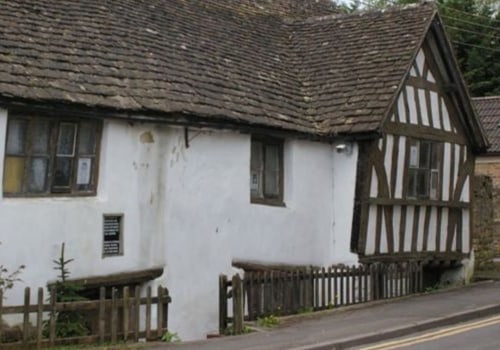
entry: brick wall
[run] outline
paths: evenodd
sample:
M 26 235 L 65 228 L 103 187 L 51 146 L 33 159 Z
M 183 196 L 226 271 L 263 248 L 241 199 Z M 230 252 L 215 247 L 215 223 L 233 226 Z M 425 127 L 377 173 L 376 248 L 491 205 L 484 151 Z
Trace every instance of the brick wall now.
M 494 192 L 492 178 L 482 175 L 478 175 L 474 177 L 473 186 L 473 211 L 474 215 L 473 240 L 473 244 L 476 260 L 476 269 L 484 269 L 492 266 L 493 257 L 499 252 L 500 237 L 498 234 L 498 225 L 495 225 L 494 214 L 494 200 L 493 196 Z

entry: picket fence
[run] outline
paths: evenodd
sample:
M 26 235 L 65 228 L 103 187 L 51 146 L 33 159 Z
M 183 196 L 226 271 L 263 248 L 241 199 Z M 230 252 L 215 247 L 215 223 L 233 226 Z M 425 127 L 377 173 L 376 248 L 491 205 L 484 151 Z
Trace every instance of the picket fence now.
M 327 268 L 314 268 L 280 271 L 246 271 L 243 279 L 237 274 L 230 279 L 224 275 L 219 276 L 219 331 L 224 334 L 230 326 L 232 334 L 242 333 L 244 320 L 254 320 L 271 315 L 278 316 L 329 309 L 347 305 L 369 302 L 375 300 L 399 297 L 423 291 L 423 273 L 421 264 L 412 262 L 396 264 L 373 264 L 369 266 L 334 266 Z M 233 315 L 228 316 L 231 310 Z
M 103 342 L 112 344 L 125 341 L 138 341 L 142 338 L 148 340 L 158 340 L 168 329 L 168 306 L 171 301 L 167 288 L 158 287 L 156 296 L 154 296 L 151 287 L 147 288 L 145 297 L 140 297 L 140 288 L 136 286 L 131 297 L 129 286 L 119 290 L 115 288 L 111 289 L 110 298 L 106 298 L 106 289 L 101 286 L 99 300 L 94 300 L 63 302 L 56 302 L 56 289 L 52 287 L 47 304 L 44 298 L 44 288 L 38 288 L 37 304 L 30 304 L 31 288 L 25 288 L 24 305 L 10 306 L 3 305 L 3 296 L 0 290 L 0 320 L 7 315 L 15 315 L 22 316 L 22 324 L 17 327 L 19 335 L 16 339 L 9 339 L 7 332 L 13 328 L 6 329 L 2 322 L 0 322 L 0 349 L 27 349 L 49 347 L 57 345 L 94 343 Z M 90 334 L 77 337 L 58 337 L 56 319 L 59 312 L 80 312 L 95 322 L 90 327 Z M 152 312 L 156 312 L 156 325 L 152 324 Z

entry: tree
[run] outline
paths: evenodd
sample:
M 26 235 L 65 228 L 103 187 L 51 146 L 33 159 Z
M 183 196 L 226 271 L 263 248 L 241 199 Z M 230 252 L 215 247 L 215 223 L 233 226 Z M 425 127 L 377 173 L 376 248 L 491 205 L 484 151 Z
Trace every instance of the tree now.
M 451 41 L 458 61 L 459 67 L 463 74 L 472 96 L 500 95 L 500 7 L 492 0 L 438 0 L 437 5 L 447 33 Z M 420 2 L 420 0 L 355 0 L 348 5 L 341 6 L 345 12 L 350 12 L 362 8 L 382 8 L 392 5 L 401 5 Z

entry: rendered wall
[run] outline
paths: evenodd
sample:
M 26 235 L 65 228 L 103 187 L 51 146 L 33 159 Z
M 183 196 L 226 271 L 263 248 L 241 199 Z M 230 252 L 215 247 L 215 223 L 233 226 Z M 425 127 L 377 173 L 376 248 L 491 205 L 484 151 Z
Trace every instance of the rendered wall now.
M 43 286 L 57 277 L 51 261 L 58 256 L 61 242 L 66 242 L 67 257 L 76 259 L 70 267 L 73 278 L 92 276 L 164 266 L 164 274 L 152 284 L 168 285 L 173 300 L 169 314 L 169 328 L 184 340 L 202 338 L 208 333 L 218 331 L 218 274 L 233 274 L 232 261 L 236 259 L 266 263 L 309 264 L 356 263 L 356 256 L 349 253 L 357 148 L 350 154 L 338 154 L 332 144 L 286 139 L 284 148 L 285 160 L 284 208 L 251 204 L 249 187 L 250 135 L 229 132 L 189 129 L 189 148 L 185 145 L 183 129 L 157 125 L 106 121 L 104 125 L 101 150 L 98 193 L 96 197 L 76 198 L 2 198 L 0 202 L 0 255 L 8 268 L 23 264 L 27 266 L 22 275 L 23 282 L 7 294 L 7 304 L 20 303 L 22 299 L 22 288 Z M 124 213 L 124 256 L 102 258 L 102 217 L 103 213 Z M 0 115 L 0 135 L 5 136 L 7 116 L 4 110 Z M 0 158 L 0 170 L 3 174 L 3 157 Z M 4 141 L 0 145 L 3 154 Z

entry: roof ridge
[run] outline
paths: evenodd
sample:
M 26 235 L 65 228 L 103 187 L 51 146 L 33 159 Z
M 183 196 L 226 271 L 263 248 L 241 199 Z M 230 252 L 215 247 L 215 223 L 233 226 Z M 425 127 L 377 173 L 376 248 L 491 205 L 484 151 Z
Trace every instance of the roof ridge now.
M 381 13 L 395 12 L 403 10 L 408 10 L 418 8 L 424 6 L 432 6 L 437 9 L 436 0 L 422 0 L 418 3 L 414 3 L 399 5 L 391 5 L 385 8 L 376 8 L 362 9 L 356 10 L 350 13 L 343 13 L 323 15 L 315 16 L 311 16 L 304 19 L 284 18 L 283 17 L 283 21 L 288 24 L 299 23 L 310 23 L 319 21 L 348 18 L 356 16 L 361 16 L 374 14 Z
M 472 97 L 473 100 L 489 100 L 500 99 L 500 95 L 495 95 L 491 96 L 484 96 L 476 97 Z

